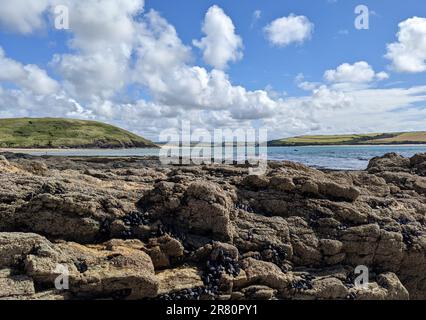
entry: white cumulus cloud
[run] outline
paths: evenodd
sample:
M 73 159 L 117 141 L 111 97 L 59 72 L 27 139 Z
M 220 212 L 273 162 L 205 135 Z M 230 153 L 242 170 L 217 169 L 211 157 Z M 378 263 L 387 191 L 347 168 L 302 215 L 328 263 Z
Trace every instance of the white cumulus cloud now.
M 134 75 L 136 81 L 148 88 L 155 100 L 159 104 L 189 109 L 195 109 L 209 111 L 226 110 L 236 118 L 241 119 L 251 119 L 271 115 L 276 103 L 264 90 L 250 91 L 241 86 L 234 86 L 225 71 L 214 69 L 210 72 L 204 68 L 191 64 L 191 55 L 190 48 L 184 45 L 178 36 L 174 27 L 170 24 L 155 11 L 150 11 L 144 17 L 138 33 L 137 61 Z
M 0 7 L 0 27 L 4 28 L 9 31 L 25 34 L 29 34 L 36 30 L 41 29 L 44 25 L 42 14 L 47 8 L 52 1 L 50 0 L 14 0 L 12 1 L 2 1 Z
M 235 62 L 239 60 L 243 57 L 243 42 L 240 36 L 235 33 L 235 27 L 230 17 L 226 15 L 220 7 L 215 5 L 210 7 L 206 14 L 202 29 L 206 36 L 199 41 L 195 40 L 193 42 L 194 45 L 202 50 L 204 61 L 215 68 L 223 70 L 227 67 L 229 62 Z
M 26 65 L 21 64 L 21 63 L 9 58 L 5 55 L 4 51 L 0 46 L 0 82 L 8 82 L 24 89 L 30 90 L 36 94 L 49 94 L 59 90 L 59 85 L 55 80 L 49 77 L 45 70 L 41 69 L 37 66 L 32 64 Z
M 77 53 L 71 54 L 55 55 L 52 63 L 64 79 L 65 88 L 75 96 L 87 99 L 97 96 L 108 98 L 112 96 L 129 82 L 129 64 L 134 45 L 134 41 L 137 25 L 134 17 L 143 10 L 144 0 L 87 0 L 83 2 L 68 0 L 54 0 L 63 2 L 69 7 L 70 15 L 70 29 L 73 35 L 70 43 L 71 49 L 76 49 Z
M 272 44 L 277 46 L 284 47 L 292 43 L 302 43 L 307 40 L 310 39 L 314 30 L 314 25 L 307 17 L 303 16 L 298 16 L 291 14 L 290 16 L 286 17 L 279 18 L 273 21 L 264 28 L 264 31 L 268 39 Z
M 400 72 L 413 73 L 426 72 L 426 18 L 420 17 L 414 17 L 399 23 L 399 31 L 397 34 L 398 41 L 387 45 L 387 52 L 385 57 L 392 61 L 392 68 L 396 71 Z
M 353 64 L 346 63 L 342 64 L 335 69 L 327 70 L 324 74 L 324 78 L 328 81 L 334 83 L 368 83 L 377 80 L 384 80 L 390 77 L 387 73 L 383 72 L 376 73 L 372 67 L 368 63 L 364 61 L 360 61 Z

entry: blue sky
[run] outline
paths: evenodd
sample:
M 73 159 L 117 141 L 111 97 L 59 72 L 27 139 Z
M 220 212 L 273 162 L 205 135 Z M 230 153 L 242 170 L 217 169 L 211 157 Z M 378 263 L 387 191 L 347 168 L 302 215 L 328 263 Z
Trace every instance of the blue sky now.
M 0 117 L 21 116 L 63 116 L 95 119 L 110 122 L 155 139 L 158 132 L 178 125 L 180 120 L 190 120 L 197 126 L 208 128 L 262 125 L 269 129 L 271 137 L 310 133 L 334 133 L 421 130 L 426 124 L 425 55 L 426 37 L 426 6 L 419 0 L 397 1 L 307 0 L 269 1 L 251 0 L 183 0 L 179 1 L 159 0 L 124 0 L 116 7 L 108 0 L 97 1 L 89 0 L 86 5 L 69 0 L 63 1 L 69 8 L 70 30 L 55 30 L 52 9 L 59 3 L 55 0 L 42 0 L 40 5 L 29 5 L 27 0 L 11 1 L 0 9 L 0 46 L 3 51 L 3 64 L 0 56 Z M 312 27 L 309 34 L 283 44 L 274 43 L 265 29 L 277 20 L 285 18 L 294 23 L 289 17 L 303 17 Z M 358 30 L 354 27 L 355 9 L 361 3 L 369 8 L 369 30 Z M 210 55 L 210 62 L 204 55 L 208 46 L 213 46 L 216 56 Z M 16 75 L 5 75 L 7 69 L 17 71 Z M 394 44 L 396 49 L 389 54 L 388 44 Z M 402 32 L 408 36 L 398 40 L 397 32 Z M 211 22 L 210 33 L 202 29 Z M 36 65 L 38 69 L 29 71 L 28 65 Z M 327 70 L 333 71 L 328 79 L 325 75 Z M 204 47 L 196 44 L 204 39 Z M 288 31 L 277 28 L 282 34 Z
M 200 28 L 205 13 L 209 7 L 215 4 L 219 5 L 233 20 L 238 32 L 244 40 L 245 52 L 243 61 L 232 65 L 229 72 L 235 83 L 241 84 L 253 90 L 271 85 L 277 90 L 295 94 L 303 94 L 294 83 L 294 77 L 299 73 L 303 73 L 313 81 L 321 80 L 324 70 L 331 69 L 342 63 L 366 60 L 376 69 L 384 70 L 390 62 L 383 57 L 386 52 L 386 43 L 394 42 L 399 22 L 415 16 L 426 16 L 426 6 L 420 0 L 397 1 L 399 0 L 379 1 L 339 0 L 335 2 L 324 0 L 270 1 L 246 1 L 242 0 L 202 1 L 184 0 L 176 3 L 165 0 L 147 1 L 147 8 L 157 9 L 174 25 L 185 43 L 191 43 L 192 39 L 199 39 L 202 34 Z M 295 45 L 277 49 L 266 42 L 262 28 L 272 20 L 292 13 L 307 16 L 315 25 L 314 37 L 302 45 Z M 354 26 L 355 14 L 353 9 L 360 4 L 366 4 L 373 13 L 370 17 L 370 30 L 356 30 Z M 424 83 L 425 74 L 417 74 L 408 76 L 400 75 L 388 82 L 403 81 L 408 85 Z M 261 17 L 252 27 L 253 13 L 257 10 L 261 10 Z M 349 31 L 344 35 L 338 33 L 344 30 Z M 202 64 L 202 58 L 197 62 Z

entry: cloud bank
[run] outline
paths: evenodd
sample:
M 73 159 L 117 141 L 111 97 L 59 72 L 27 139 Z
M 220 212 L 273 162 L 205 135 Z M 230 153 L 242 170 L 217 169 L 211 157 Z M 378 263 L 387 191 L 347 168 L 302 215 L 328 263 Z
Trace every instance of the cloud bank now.
M 0 51 L 0 117 L 31 116 L 63 116 L 98 120 L 116 124 L 157 141 L 160 130 L 178 127 L 181 120 L 190 120 L 192 128 L 232 128 L 256 125 L 268 128 L 270 138 L 309 133 L 341 133 L 379 131 L 418 130 L 424 128 L 426 109 L 418 106 L 426 101 L 426 86 L 378 89 L 376 84 L 389 78 L 389 74 L 377 71 L 367 62 L 344 63 L 325 72 L 323 81 L 312 83 L 304 82 L 305 95 L 296 97 L 278 96 L 265 89 L 251 90 L 241 85 L 235 85 L 226 69 L 243 58 L 243 41 L 230 17 L 218 5 L 208 9 L 202 24 L 203 39 L 192 42 L 196 48 L 183 42 L 174 26 L 155 10 L 145 11 L 143 0 L 93 0 L 81 1 L 62 0 L 61 4 L 69 5 L 71 17 L 71 37 L 67 52 L 53 55 L 49 66 L 59 75 L 55 78 L 40 66 L 23 64 L 8 57 L 6 52 Z M 423 19 L 414 18 L 401 23 L 397 42 L 388 46 L 388 56 L 399 71 L 415 70 L 419 73 L 424 67 Z M 37 32 L 51 23 L 49 16 L 57 0 L 40 1 L 36 6 L 31 0 L 16 0 L 17 6 L 0 7 L 0 24 L 12 32 L 27 34 Z M 314 27 L 307 17 L 290 15 L 271 22 L 265 29 L 268 40 L 276 46 L 286 46 L 292 43 L 300 44 L 312 37 Z M 209 68 L 195 64 L 198 48 Z M 147 94 L 128 97 L 129 88 Z M 22 18 L 17 20 L 9 19 L 13 16 Z

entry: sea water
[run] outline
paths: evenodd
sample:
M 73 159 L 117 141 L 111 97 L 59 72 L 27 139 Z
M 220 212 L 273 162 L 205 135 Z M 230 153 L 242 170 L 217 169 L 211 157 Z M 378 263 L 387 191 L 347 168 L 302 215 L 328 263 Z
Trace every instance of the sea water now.
M 343 170 L 362 170 L 366 169 L 369 161 L 372 157 L 382 156 L 387 153 L 394 152 L 406 157 L 410 157 L 417 153 L 426 153 L 426 145 L 388 145 L 384 146 L 314 146 L 292 147 L 268 147 L 267 151 L 268 155 L 268 160 L 288 160 L 302 163 L 309 166 L 332 169 Z M 159 149 L 148 149 L 136 148 L 134 149 L 71 149 L 49 150 L 29 150 L 24 152 L 33 155 L 81 156 L 101 156 L 112 157 L 143 156 L 159 156 Z

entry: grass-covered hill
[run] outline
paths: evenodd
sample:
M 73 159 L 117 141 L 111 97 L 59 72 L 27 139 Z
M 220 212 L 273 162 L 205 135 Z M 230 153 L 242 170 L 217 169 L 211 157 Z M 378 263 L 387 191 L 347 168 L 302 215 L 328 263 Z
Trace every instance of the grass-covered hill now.
M 13 119 L 0 119 L 0 148 L 110 148 L 157 147 L 152 142 L 130 132 L 111 125 L 94 121 L 79 120 L 55 118 L 15 118 Z
M 311 135 L 301 136 L 270 141 L 267 145 L 271 146 L 304 146 L 327 145 L 380 145 L 403 144 L 426 144 L 426 132 L 406 132 L 404 133 L 382 133 L 362 134 L 340 135 Z

